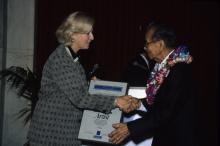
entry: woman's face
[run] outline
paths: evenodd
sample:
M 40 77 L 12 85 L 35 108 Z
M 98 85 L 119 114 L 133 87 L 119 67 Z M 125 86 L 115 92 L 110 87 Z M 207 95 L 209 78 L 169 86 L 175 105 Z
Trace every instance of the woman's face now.
M 73 48 L 77 50 L 77 51 L 81 49 L 88 49 L 91 41 L 95 39 L 94 38 L 92 31 L 88 32 L 90 33 L 74 33 L 72 36 L 73 42 L 71 46 L 73 46 Z

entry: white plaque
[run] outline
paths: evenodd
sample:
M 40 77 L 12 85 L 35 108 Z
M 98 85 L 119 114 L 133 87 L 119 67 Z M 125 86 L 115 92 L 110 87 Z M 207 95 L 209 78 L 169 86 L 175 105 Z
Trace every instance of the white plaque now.
M 81 124 L 79 133 L 78 138 L 83 140 L 92 141 L 102 142 L 109 143 L 109 139 L 108 134 L 112 132 L 114 129 L 112 126 L 113 123 L 120 123 L 121 115 L 121 111 L 118 109 L 114 109 L 111 114 L 104 114 L 99 112 L 95 112 L 90 110 L 84 110 L 84 111 Z
M 79 133 L 78 138 L 82 140 L 100 142 L 106 143 L 110 143 L 109 140 L 108 134 L 112 132 L 114 129 L 111 125 L 115 123 L 120 123 L 120 121 L 122 113 L 118 108 L 112 110 L 110 114 L 105 114 L 100 112 L 96 112 L 91 110 L 84 110 L 82 119 Z M 117 82 L 108 81 L 96 80 L 92 80 L 90 83 L 89 89 L 89 93 L 92 94 L 99 94 L 113 96 L 121 96 L 125 95 L 127 87 L 127 83 Z

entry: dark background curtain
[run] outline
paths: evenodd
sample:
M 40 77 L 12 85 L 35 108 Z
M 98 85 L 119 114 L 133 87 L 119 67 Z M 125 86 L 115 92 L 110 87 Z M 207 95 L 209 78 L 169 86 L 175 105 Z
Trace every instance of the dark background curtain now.
M 83 63 L 86 69 L 91 69 L 94 64 L 98 63 L 100 66 L 100 71 L 99 78 L 107 80 L 119 81 L 128 63 L 144 46 L 144 33 L 142 29 L 144 25 L 152 20 L 158 20 L 163 21 L 174 27 L 177 33 L 179 43 L 188 45 L 194 57 L 194 78 L 197 85 L 194 89 L 199 91 L 197 106 L 198 120 L 197 125 L 199 136 L 201 146 L 217 146 L 218 136 L 218 84 L 219 62 L 218 58 L 219 48 L 219 3 L 215 1 L 189 0 L 155 0 L 151 1 L 147 0 L 66 0 L 59 1 L 49 0 L 38 0 L 36 4 L 36 36 L 34 69 L 40 76 L 44 64 L 49 55 L 55 48 L 58 44 L 55 37 L 55 32 L 58 27 L 66 16 L 75 11 L 85 11 L 94 17 L 96 21 L 94 31 L 95 38 L 89 50 L 80 52 Z

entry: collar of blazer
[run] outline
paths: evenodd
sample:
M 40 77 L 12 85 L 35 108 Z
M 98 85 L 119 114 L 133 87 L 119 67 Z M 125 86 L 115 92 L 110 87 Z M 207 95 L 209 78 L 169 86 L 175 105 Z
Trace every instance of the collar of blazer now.
M 69 46 L 65 46 L 65 48 L 68 54 L 72 57 L 74 62 L 77 62 L 79 59 L 79 55 L 74 52 Z

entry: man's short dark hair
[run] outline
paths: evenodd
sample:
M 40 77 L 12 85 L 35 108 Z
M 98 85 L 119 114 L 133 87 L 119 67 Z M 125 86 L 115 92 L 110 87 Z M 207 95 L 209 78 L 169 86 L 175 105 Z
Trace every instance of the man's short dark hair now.
M 170 48 L 172 48 L 176 47 L 176 35 L 173 29 L 169 26 L 165 24 L 157 22 L 151 22 L 147 27 L 146 32 L 153 29 L 154 31 L 153 35 L 152 36 L 152 40 L 156 41 L 161 40 L 163 40 L 164 41 L 166 46 Z

